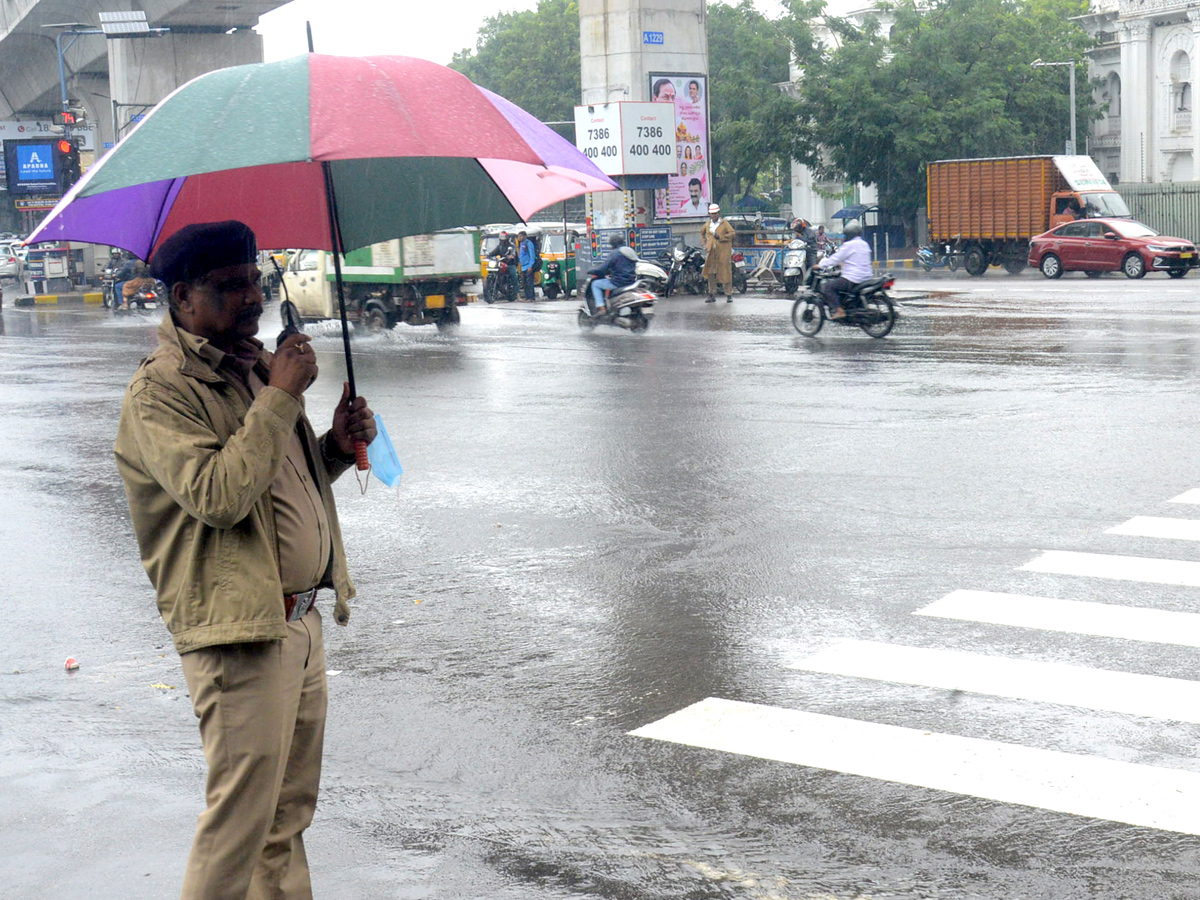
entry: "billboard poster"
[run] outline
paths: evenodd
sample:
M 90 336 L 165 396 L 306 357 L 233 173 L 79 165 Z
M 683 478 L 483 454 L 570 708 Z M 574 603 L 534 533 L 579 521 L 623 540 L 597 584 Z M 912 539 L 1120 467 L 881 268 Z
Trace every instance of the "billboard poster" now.
M 709 124 L 707 77 L 703 75 L 651 73 L 649 77 L 651 102 L 673 103 L 675 111 L 676 166 L 668 177 L 668 189 L 654 191 L 655 219 L 682 219 L 707 217 L 707 205 L 711 202 L 711 184 L 708 134 Z
M 53 141 L 38 139 L 4 140 L 5 171 L 6 185 L 11 196 L 54 193 L 59 191 L 55 161 Z

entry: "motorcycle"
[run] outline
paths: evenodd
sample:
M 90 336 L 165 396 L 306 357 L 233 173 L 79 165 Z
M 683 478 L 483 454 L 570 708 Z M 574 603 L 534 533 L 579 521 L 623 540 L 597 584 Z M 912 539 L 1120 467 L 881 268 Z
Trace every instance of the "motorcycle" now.
M 698 295 L 704 290 L 705 281 L 701 273 L 705 262 L 705 254 L 700 248 L 687 246 L 681 241 L 673 249 L 667 282 L 663 292 L 664 297 L 669 296 L 674 288 L 681 288 Z
M 605 313 L 598 315 L 593 313 L 587 301 L 592 295 L 591 290 L 592 284 L 598 276 L 590 276 L 581 295 L 584 300 L 578 311 L 577 320 L 581 329 L 592 330 L 600 324 L 623 328 L 632 331 L 646 331 L 654 315 L 647 313 L 657 298 L 640 279 L 628 286 L 614 290 L 609 295 Z
M 805 271 L 812 266 L 808 261 L 810 254 L 816 257 L 816 248 L 802 238 L 792 238 L 785 247 L 783 265 L 784 287 L 787 294 L 792 295 L 804 280 Z
M 918 248 L 916 258 L 917 262 L 927 273 L 934 268 L 947 268 L 953 272 L 959 268 L 960 263 L 958 254 L 953 253 L 949 245 L 942 245 L 943 249 L 936 251 L 928 246 L 922 246 Z
M 486 303 L 490 304 L 499 301 L 515 302 L 517 293 L 514 280 L 509 270 L 516 264 L 514 257 L 495 258 L 490 256 L 487 260 L 488 272 L 484 282 L 483 298 Z
M 813 267 L 806 280 L 806 288 L 794 302 L 791 315 L 793 325 L 802 336 L 813 337 L 820 331 L 826 319 L 838 325 L 859 327 L 872 338 L 883 338 L 892 330 L 897 318 L 894 306 L 886 291 L 894 286 L 894 277 L 887 273 L 876 275 L 857 285 L 852 290 L 839 292 L 845 314 L 843 318 L 829 319 L 824 298 L 820 291 L 823 281 L 840 275 L 839 265 L 823 268 Z
M 734 251 L 731 258 L 732 264 L 732 276 L 735 293 L 742 294 L 747 292 L 750 274 L 749 269 L 744 254 L 738 251 Z
M 102 303 L 104 308 L 115 308 L 120 305 L 119 301 L 115 299 L 116 271 L 116 267 L 110 264 L 103 269 L 101 280 L 102 292 Z
M 122 302 L 113 307 L 114 313 L 119 314 L 134 312 L 144 313 L 158 308 L 160 302 L 165 302 L 166 289 L 164 284 L 156 279 L 144 277 L 130 280 L 126 283 L 126 287 L 132 286 L 132 293 L 122 297 Z

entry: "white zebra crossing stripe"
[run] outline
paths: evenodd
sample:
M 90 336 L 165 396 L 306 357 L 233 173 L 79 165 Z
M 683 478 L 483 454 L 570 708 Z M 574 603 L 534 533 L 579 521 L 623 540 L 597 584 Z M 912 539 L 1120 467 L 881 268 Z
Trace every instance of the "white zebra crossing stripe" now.
M 1104 532 L 1109 534 L 1194 541 L 1200 541 L 1200 520 L 1157 517 L 1137 516 Z
M 1194 723 L 1200 723 L 1200 682 L 1082 667 L 1056 663 L 998 657 L 953 650 L 923 648 L 865 641 L 848 641 L 834 645 L 789 668 L 794 669 L 1029 700 Z
M 915 614 L 958 620 L 1193 647 L 1200 647 L 1200 615 L 1173 611 L 1015 594 L 970 590 L 957 590 L 919 610 Z
M 1200 774 L 1196 773 L 874 723 L 716 698 L 709 698 L 629 733 L 636 736 L 1005 802 L 1182 833 L 1200 834 Z
M 1200 562 L 1055 550 L 1045 552 L 1020 568 L 1026 571 L 1174 585 L 1200 587 Z
M 1191 489 L 1176 497 L 1168 501 L 1173 503 L 1200 504 L 1200 489 Z

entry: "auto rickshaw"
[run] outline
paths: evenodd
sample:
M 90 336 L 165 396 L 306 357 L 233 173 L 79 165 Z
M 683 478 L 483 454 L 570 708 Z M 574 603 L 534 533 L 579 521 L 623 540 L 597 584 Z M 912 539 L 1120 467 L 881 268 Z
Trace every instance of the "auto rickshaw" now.
M 554 300 L 560 295 L 571 296 L 576 292 L 577 286 L 575 259 L 575 246 L 581 235 L 586 234 L 586 225 L 567 223 L 564 241 L 564 229 L 561 223 L 542 223 L 541 228 L 541 237 L 540 248 L 543 267 L 540 274 L 542 291 L 547 299 Z

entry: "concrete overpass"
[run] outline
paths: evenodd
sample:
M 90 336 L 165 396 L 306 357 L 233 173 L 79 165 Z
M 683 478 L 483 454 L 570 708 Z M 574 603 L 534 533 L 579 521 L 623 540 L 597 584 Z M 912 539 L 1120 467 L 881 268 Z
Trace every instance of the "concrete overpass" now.
M 5 0 L 0 3 L 0 122 L 18 120 L 46 121 L 61 108 L 59 64 L 55 37 L 63 29 L 44 26 L 74 23 L 76 27 L 99 28 L 99 12 L 144 10 L 150 27 L 171 28 L 170 35 L 111 40 L 100 34 L 63 37 L 68 96 L 80 102 L 89 120 L 98 127 L 97 144 L 115 141 L 116 128 L 124 125 L 140 106 L 151 106 L 180 84 L 208 70 L 262 60 L 262 40 L 252 29 L 261 15 L 285 4 L 287 0 L 145 0 L 140 4 L 124 0 Z M 113 101 L 118 102 L 116 124 L 113 120 Z

